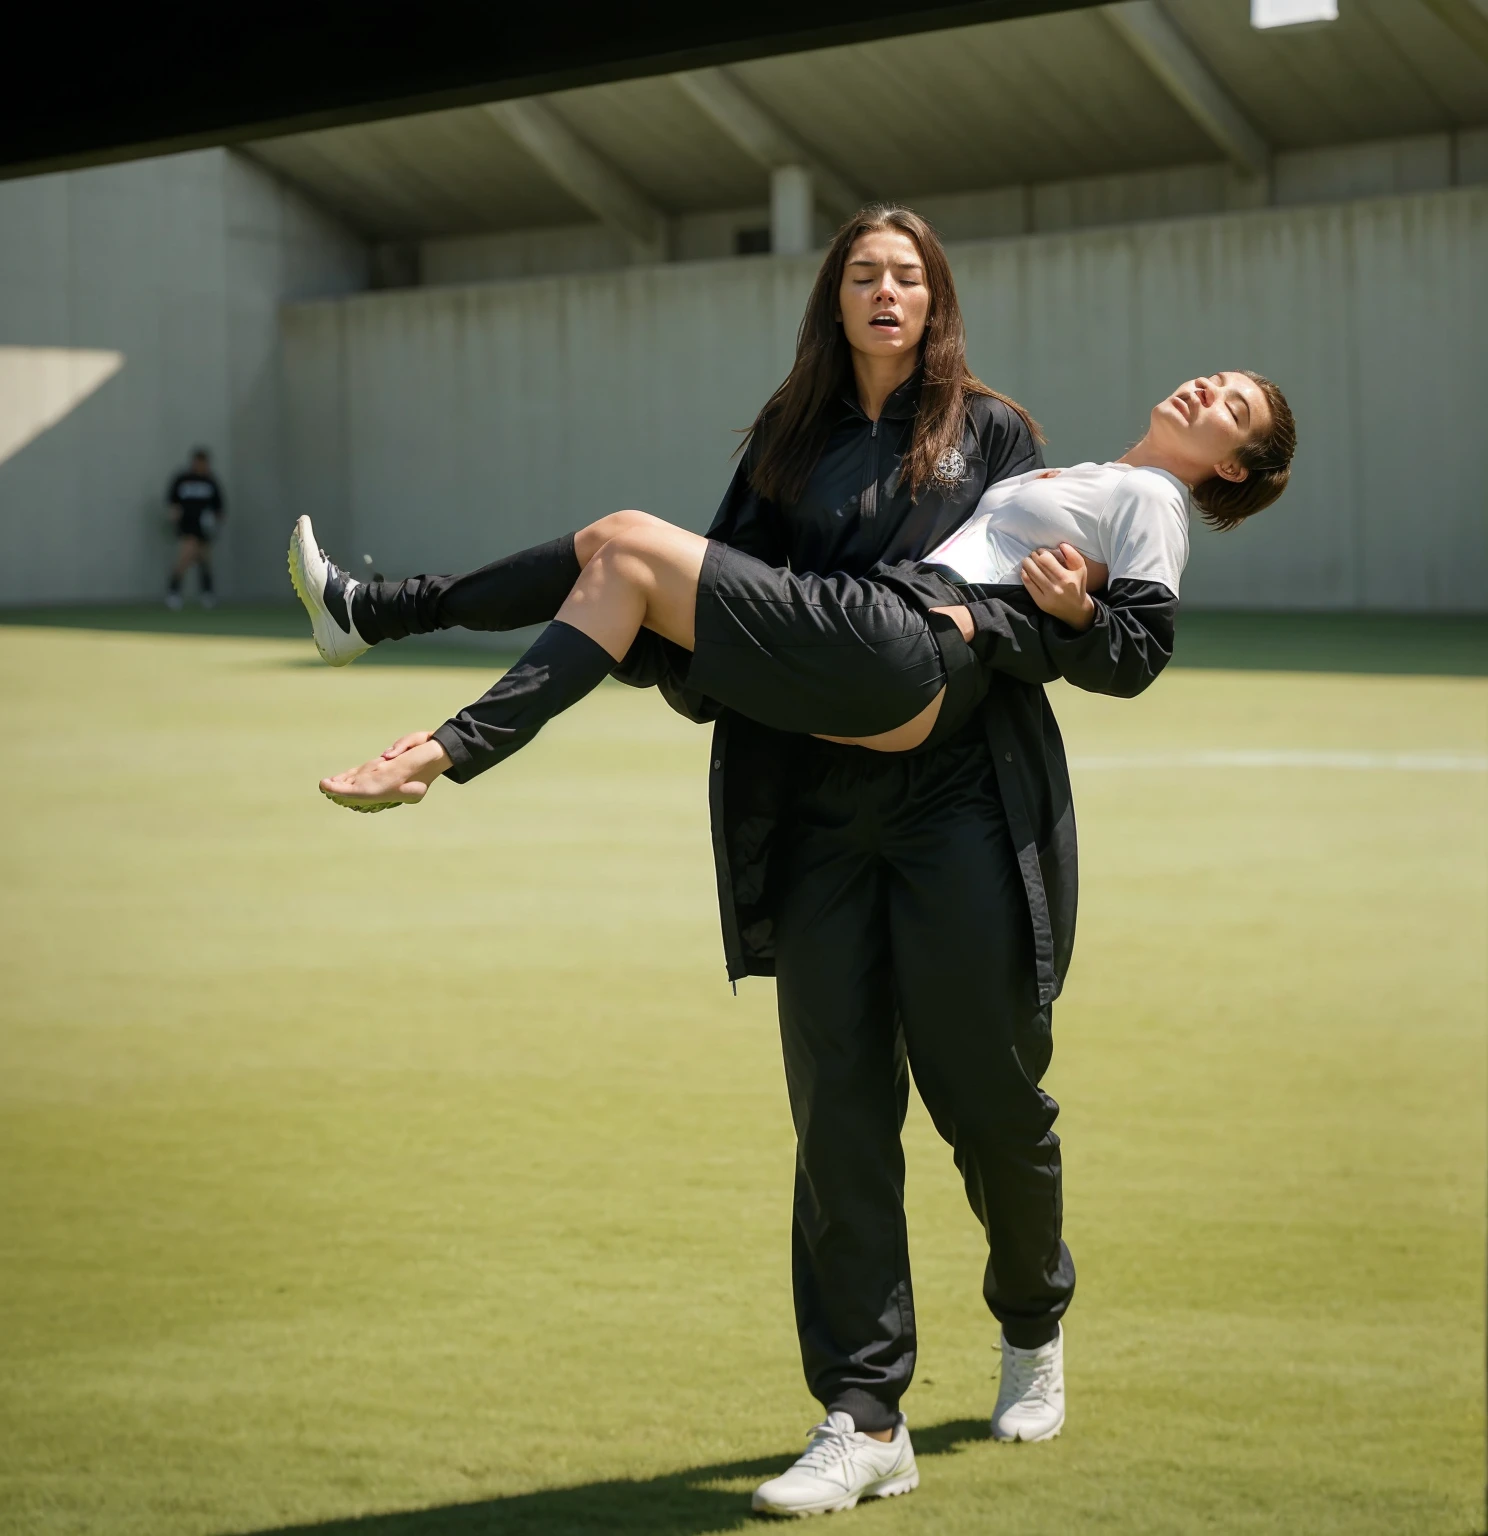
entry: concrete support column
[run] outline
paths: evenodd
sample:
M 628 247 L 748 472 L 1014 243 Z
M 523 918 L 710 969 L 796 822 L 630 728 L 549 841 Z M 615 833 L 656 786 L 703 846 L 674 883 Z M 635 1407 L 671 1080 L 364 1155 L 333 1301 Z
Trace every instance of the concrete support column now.
M 813 180 L 810 171 L 804 166 L 792 164 L 775 167 L 771 172 L 771 248 L 773 253 L 783 255 L 801 255 L 811 250 L 814 243 L 814 205 Z

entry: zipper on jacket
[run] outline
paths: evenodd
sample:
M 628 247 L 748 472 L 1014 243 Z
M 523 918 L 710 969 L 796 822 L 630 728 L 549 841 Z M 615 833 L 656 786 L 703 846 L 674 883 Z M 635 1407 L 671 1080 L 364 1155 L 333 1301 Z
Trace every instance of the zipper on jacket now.
M 870 483 L 861 497 L 860 512 L 863 517 L 876 517 L 878 496 L 878 474 L 879 452 L 878 436 L 879 420 L 871 422 L 870 441 L 872 445 Z

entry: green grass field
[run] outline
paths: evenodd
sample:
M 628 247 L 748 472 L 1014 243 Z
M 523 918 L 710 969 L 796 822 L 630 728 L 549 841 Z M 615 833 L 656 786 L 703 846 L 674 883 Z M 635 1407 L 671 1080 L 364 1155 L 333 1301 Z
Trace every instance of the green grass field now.
M 8 1533 L 307 1533 L 372 1536 L 593 1532 L 688 1536 L 745 1529 L 750 1486 L 793 1456 L 814 1416 L 796 1361 L 786 1266 L 792 1144 L 768 983 L 724 984 L 705 828 L 705 738 L 651 696 L 607 686 L 506 768 L 413 810 L 356 818 L 321 801 L 314 782 L 478 692 L 467 658 L 330 672 L 268 622 L 190 635 L 40 616 L 0 629 L 0 687 L 13 755 L 4 834 L 0 1107 L 0 1529 Z M 906 1407 L 921 1455 L 922 1489 L 831 1524 L 868 1533 L 1457 1533 L 1482 1529 L 1488 683 L 1461 664 L 1460 633 L 1417 628 L 1418 675 L 1233 670 L 1237 655 L 1295 669 L 1307 656 L 1234 623 L 1195 632 L 1194 659 L 1137 702 L 1055 695 L 1074 759 L 1084 862 L 1080 949 L 1057 1021 L 1051 1089 L 1064 1105 L 1068 1235 L 1082 1278 L 1067 1330 L 1070 1424 L 1053 1445 L 1003 1448 L 987 1440 L 995 1333 L 979 1302 L 980 1245 L 947 1154 L 916 1105 L 907 1131 L 922 1358 Z M 1359 648 L 1331 644 L 1323 664 L 1359 665 Z

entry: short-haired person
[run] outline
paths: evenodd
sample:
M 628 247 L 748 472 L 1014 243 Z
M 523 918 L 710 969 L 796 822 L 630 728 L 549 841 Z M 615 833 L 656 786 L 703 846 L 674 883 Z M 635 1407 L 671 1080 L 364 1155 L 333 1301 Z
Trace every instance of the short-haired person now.
M 192 451 L 187 468 L 173 478 L 167 491 L 166 502 L 178 542 L 176 559 L 169 576 L 166 605 L 175 610 L 182 606 L 182 582 L 194 566 L 199 574 L 201 604 L 205 608 L 213 607 L 215 599 L 209 547 L 226 516 L 226 505 L 219 483 L 212 472 L 209 450 L 200 446 Z
M 1289 408 L 1277 385 L 1253 372 L 1231 371 L 1189 380 L 1151 409 L 1147 433 L 1119 461 L 1026 472 L 987 490 L 972 518 L 919 562 L 874 567 L 863 579 L 787 571 L 640 511 L 616 512 L 572 536 L 580 574 L 550 628 L 488 693 L 433 732 L 414 732 L 378 758 L 321 782 L 324 794 L 351 809 L 378 810 L 419 800 L 438 776 L 464 783 L 527 745 L 547 721 L 592 691 L 624 661 L 644 628 L 682 648 L 687 688 L 771 728 L 882 752 L 908 752 L 956 732 L 983 700 L 986 667 L 1026 674 L 1051 668 L 1046 639 L 1015 604 L 1019 581 L 1038 610 L 1082 635 L 1104 614 L 1116 635 L 1105 691 L 1132 696 L 1154 680 L 1171 655 L 1180 581 L 1189 554 L 1190 499 L 1212 526 L 1229 531 L 1276 500 L 1286 485 L 1295 433 Z M 383 602 L 324 558 L 306 516 L 291 536 L 290 565 L 324 659 L 342 666 L 370 647 Z
M 1040 684 L 1057 676 L 1102 692 L 1137 692 L 1170 655 L 1186 483 L 1201 487 L 1216 518 L 1244 514 L 1210 478 L 1142 464 L 1082 467 L 1033 486 L 1019 510 L 1050 521 L 1073 569 L 1036 550 L 1009 570 L 989 514 L 977 539 L 974 519 L 1000 484 L 1041 468 L 1031 419 L 970 375 L 950 265 L 932 229 L 907 209 L 871 207 L 847 221 L 826 254 L 803 321 L 792 373 L 763 409 L 707 542 L 626 514 L 465 575 L 358 586 L 320 560 L 302 529 L 298 579 L 328 660 L 349 660 L 366 642 L 451 626 L 507 630 L 566 615 L 479 705 L 449 723 L 471 773 L 532 732 L 535 717 L 497 719 L 526 693 L 553 704 L 554 645 L 570 685 L 583 692 L 579 656 L 636 685 L 655 684 L 689 718 L 714 721 L 709 797 L 728 977 L 774 975 L 797 1152 L 792 1262 L 797 1327 L 808 1385 L 826 1411 L 802 1458 L 754 1495 L 760 1512 L 805 1515 L 911 1489 L 919 1479 L 899 1400 L 913 1375 L 916 1341 L 903 1206 L 902 1128 L 911 1070 L 936 1127 L 950 1144 L 988 1247 L 983 1296 L 1001 1326 L 1003 1365 L 991 1430 L 1001 1440 L 1049 1439 L 1064 1422 L 1061 1321 L 1075 1284 L 1063 1236 L 1057 1105 L 1038 1086 L 1052 1055 L 1051 1016 L 1073 949 L 1076 835 L 1062 742 Z M 820 715 L 784 732 L 698 690 L 711 670 L 746 708 L 840 706 L 825 648 L 799 644 L 814 623 L 848 624 L 875 591 L 902 629 L 876 627 L 847 646 L 852 698 L 866 709 L 875 680 L 893 700 L 890 719 Z M 1257 380 L 1230 375 L 1195 382 L 1161 404 L 1152 424 L 1223 426 L 1220 410 L 1273 408 Z M 1140 502 L 1168 565 L 1145 565 L 1139 538 L 1093 509 L 1100 482 L 1116 491 L 1143 478 L 1163 488 Z M 1285 467 L 1265 454 L 1259 422 L 1234 423 L 1231 444 L 1208 461 L 1233 465 L 1235 484 L 1280 491 Z M 403 738 L 388 754 L 398 784 L 433 778 L 449 731 Z M 940 700 L 931 733 L 912 750 L 864 750 L 799 733 L 868 737 L 915 723 Z M 735 653 L 751 647 L 771 598 L 785 595 L 771 687 Z M 1116 552 L 1132 555 L 1130 575 L 1117 560 L 1101 597 L 1087 591 L 1077 550 Z M 654 619 L 670 636 L 642 628 L 621 667 L 611 659 L 627 631 L 580 627 L 624 610 L 628 626 Z M 929 566 L 965 528 L 964 566 Z M 1036 501 L 1041 485 L 1061 492 L 1053 509 Z

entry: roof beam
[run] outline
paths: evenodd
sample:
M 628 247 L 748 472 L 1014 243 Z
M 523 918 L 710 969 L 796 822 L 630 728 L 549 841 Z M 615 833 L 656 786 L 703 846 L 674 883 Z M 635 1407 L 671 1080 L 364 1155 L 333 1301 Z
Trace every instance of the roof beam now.
M 614 166 L 602 158 L 571 130 L 550 106 L 539 100 L 530 98 L 487 104 L 484 110 L 499 122 L 565 190 L 607 225 L 628 238 L 638 259 L 651 262 L 665 259 L 667 226 L 664 214 Z
M 867 200 L 863 193 L 802 143 L 778 119 L 749 94 L 727 70 L 715 67 L 679 73 L 672 77 L 679 87 L 737 146 L 769 171 L 796 165 L 810 172 L 816 198 L 824 208 L 841 220 L 856 212 Z
M 1484 60 L 1488 62 L 1488 0 L 1425 0 L 1431 10 Z
M 1104 14 L 1113 27 L 1159 78 L 1171 94 L 1237 167 L 1252 174 L 1263 174 L 1271 163 L 1269 146 L 1206 63 L 1155 0 L 1128 0 L 1105 6 Z

